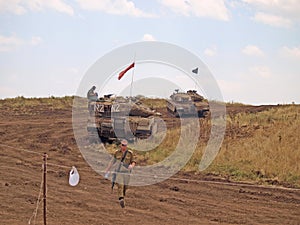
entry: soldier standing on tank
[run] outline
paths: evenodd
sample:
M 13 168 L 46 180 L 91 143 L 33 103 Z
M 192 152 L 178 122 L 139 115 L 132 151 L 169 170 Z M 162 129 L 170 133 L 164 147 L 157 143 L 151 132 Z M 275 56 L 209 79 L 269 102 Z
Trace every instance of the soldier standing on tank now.
M 119 164 L 117 169 L 113 172 L 116 174 L 115 181 L 117 183 L 118 191 L 118 196 L 120 205 L 123 209 L 125 206 L 125 200 L 124 200 L 130 179 L 130 174 L 136 163 L 134 160 L 133 152 L 127 149 L 128 141 L 124 139 L 121 142 L 120 149 L 115 151 L 113 159 L 110 162 L 106 170 L 105 174 L 105 178 L 108 178 L 109 172 L 112 166 L 113 165 L 118 161 Z M 112 179 L 113 184 L 114 186 L 114 182 Z
M 87 93 L 88 105 L 88 109 L 91 116 L 93 114 L 94 106 L 94 105 L 90 103 L 93 102 L 94 102 L 98 100 L 98 94 L 95 92 L 96 86 L 93 86 Z
M 98 94 L 95 92 L 96 86 L 94 86 L 88 91 L 87 96 L 88 100 L 91 101 L 96 101 L 98 98 Z

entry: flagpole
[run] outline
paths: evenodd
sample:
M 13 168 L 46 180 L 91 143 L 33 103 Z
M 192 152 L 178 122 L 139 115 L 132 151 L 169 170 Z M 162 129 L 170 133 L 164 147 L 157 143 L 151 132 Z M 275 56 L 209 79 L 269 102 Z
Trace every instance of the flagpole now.
M 132 76 L 132 78 L 130 88 L 130 102 L 132 98 L 132 91 L 133 83 L 133 79 L 134 75 L 135 67 L 133 67 Z M 136 52 L 135 51 L 134 57 L 134 61 L 133 61 L 135 65 Z
M 191 71 L 194 72 L 192 73 L 198 74 L 198 67 L 197 67 Z M 194 79 L 195 85 L 195 90 L 197 90 L 197 83 L 196 79 Z

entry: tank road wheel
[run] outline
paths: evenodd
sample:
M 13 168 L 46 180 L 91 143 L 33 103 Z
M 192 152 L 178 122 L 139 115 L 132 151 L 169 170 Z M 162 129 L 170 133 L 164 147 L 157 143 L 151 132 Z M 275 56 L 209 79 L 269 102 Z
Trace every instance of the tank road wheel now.
M 88 138 L 88 142 L 91 144 L 95 143 L 99 143 L 99 138 L 97 128 L 93 127 L 87 127 Z
M 158 127 L 157 123 L 155 123 L 151 126 L 150 135 L 156 134 L 157 133 Z
M 177 110 L 175 110 L 174 114 L 176 118 L 179 118 L 180 116 Z
M 169 108 L 167 108 L 167 112 L 171 115 L 174 115 L 172 110 Z
M 201 118 L 207 118 L 209 116 L 210 112 L 206 110 L 203 110 L 198 112 L 198 117 Z
M 99 142 L 99 137 L 95 135 L 89 135 L 88 139 L 90 144 L 98 144 Z
M 100 137 L 101 142 L 104 143 L 108 143 L 109 141 L 109 139 L 105 137 Z

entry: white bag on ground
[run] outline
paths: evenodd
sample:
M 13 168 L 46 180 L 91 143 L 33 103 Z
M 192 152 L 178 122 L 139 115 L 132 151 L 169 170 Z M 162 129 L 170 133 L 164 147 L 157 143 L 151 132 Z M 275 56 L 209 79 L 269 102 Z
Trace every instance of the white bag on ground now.
M 69 184 L 72 186 L 76 186 L 79 182 L 80 177 L 78 172 L 76 168 L 74 167 L 76 166 L 73 166 L 69 174 Z

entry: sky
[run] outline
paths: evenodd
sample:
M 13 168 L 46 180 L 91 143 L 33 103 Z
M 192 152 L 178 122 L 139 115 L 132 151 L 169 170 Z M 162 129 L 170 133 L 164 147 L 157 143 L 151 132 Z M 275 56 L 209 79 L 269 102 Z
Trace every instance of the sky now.
M 279 104 L 300 103 L 299 85 L 300 81 L 300 1 L 296 0 L 153 0 L 67 0 L 0 0 L 0 99 L 20 96 L 31 97 L 41 97 L 75 95 L 82 78 L 91 66 L 101 57 L 119 47 L 141 41 L 155 41 L 171 43 L 186 49 L 199 57 L 207 66 L 213 75 L 222 93 L 225 102 L 238 102 L 248 104 Z

